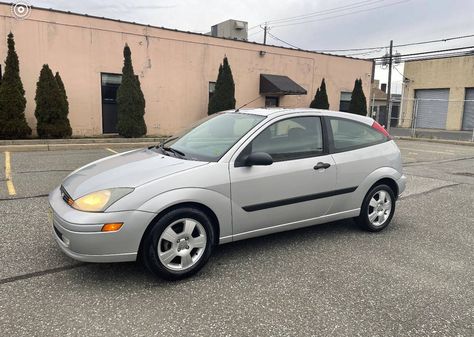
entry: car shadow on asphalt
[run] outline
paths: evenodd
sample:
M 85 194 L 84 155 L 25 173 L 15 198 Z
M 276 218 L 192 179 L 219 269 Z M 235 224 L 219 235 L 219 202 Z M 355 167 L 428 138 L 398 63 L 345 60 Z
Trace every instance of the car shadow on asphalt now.
M 214 269 L 224 265 L 238 265 L 239 260 L 247 259 L 262 253 L 272 256 L 293 249 L 297 245 L 319 243 L 330 241 L 347 241 L 350 237 L 357 236 L 372 235 L 372 233 L 364 232 L 350 219 L 339 221 L 258 237 L 230 243 L 215 247 L 209 262 L 197 275 L 187 279 L 172 282 L 159 279 L 146 269 L 141 262 L 88 264 L 81 268 L 81 273 L 88 273 L 87 277 L 82 278 L 85 282 L 105 284 L 119 281 L 146 286 L 156 286 L 165 287 L 182 284 L 200 278 L 215 278 L 219 275 Z

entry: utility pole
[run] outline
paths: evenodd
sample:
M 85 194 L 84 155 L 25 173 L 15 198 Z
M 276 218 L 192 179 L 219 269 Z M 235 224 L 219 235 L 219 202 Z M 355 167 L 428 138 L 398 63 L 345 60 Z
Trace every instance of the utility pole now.
M 391 40 L 390 43 L 388 61 L 388 73 L 387 94 L 386 104 L 387 118 L 387 130 L 391 129 L 390 128 L 391 118 L 391 102 L 390 104 L 391 98 L 391 84 L 392 68 L 393 48 L 393 40 Z
M 265 23 L 264 30 L 264 37 L 263 44 L 266 45 L 267 29 L 268 29 L 267 24 L 268 23 Z

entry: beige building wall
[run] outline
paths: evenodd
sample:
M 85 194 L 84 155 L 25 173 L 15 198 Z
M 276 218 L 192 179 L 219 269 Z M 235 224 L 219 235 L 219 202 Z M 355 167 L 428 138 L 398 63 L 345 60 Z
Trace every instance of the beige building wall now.
M 259 75 L 263 73 L 285 75 L 289 77 L 307 90 L 308 94 L 300 96 L 283 96 L 279 105 L 287 107 L 308 107 L 321 80 L 325 76 L 331 109 L 338 110 L 341 91 L 352 91 L 355 78 L 362 78 L 364 91 L 369 94 L 372 69 L 372 61 L 340 57 L 230 40 L 154 27 L 55 11 L 33 8 L 30 17 L 25 20 L 18 20 L 12 17 L 9 5 L 0 4 L 0 36 L 5 40 L 0 45 L 0 60 L 5 61 L 7 51 L 6 40 L 8 32 L 13 32 L 20 63 L 20 74 L 25 88 L 27 103 L 26 114 L 29 125 L 35 128 L 36 122 L 34 115 L 35 104 L 34 100 L 36 85 L 42 65 L 46 63 L 55 71 L 59 71 L 64 82 L 68 94 L 70 111 L 69 117 L 74 135 L 102 135 L 101 73 L 121 73 L 123 61 L 123 48 L 126 42 L 130 46 L 135 73 L 139 75 L 146 102 L 145 118 L 149 135 L 169 135 L 207 115 L 208 83 L 216 80 L 219 66 L 224 56 L 228 57 L 236 85 L 236 95 L 237 107 L 259 96 Z M 263 107 L 265 98 L 263 96 L 248 107 Z M 261 56 L 262 49 L 266 53 Z
M 416 89 L 449 89 L 449 100 L 446 127 L 447 130 L 461 130 L 463 114 L 465 94 L 465 89 L 474 87 L 474 56 L 463 56 L 459 57 L 452 57 L 427 60 L 411 61 L 405 61 L 404 76 L 410 80 L 405 87 L 403 107 L 404 117 L 402 124 L 403 127 L 410 127 L 412 122 L 415 93 Z

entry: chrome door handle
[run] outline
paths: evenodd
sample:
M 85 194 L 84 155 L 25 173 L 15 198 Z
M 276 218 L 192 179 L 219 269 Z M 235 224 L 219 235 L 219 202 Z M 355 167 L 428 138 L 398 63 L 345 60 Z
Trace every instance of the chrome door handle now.
M 314 165 L 314 170 L 325 169 L 329 168 L 331 165 L 328 163 L 319 162 L 315 167 Z

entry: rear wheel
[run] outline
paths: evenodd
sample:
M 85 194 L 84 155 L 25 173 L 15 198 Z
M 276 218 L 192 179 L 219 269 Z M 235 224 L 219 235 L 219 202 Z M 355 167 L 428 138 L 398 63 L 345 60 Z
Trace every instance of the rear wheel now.
M 146 266 L 154 273 L 160 277 L 171 280 L 181 279 L 192 275 L 202 268 L 209 258 L 212 250 L 213 235 L 212 224 L 206 214 L 195 208 L 187 207 L 175 209 L 166 214 L 155 223 L 145 239 L 143 243 L 143 258 Z
M 396 202 L 393 190 L 389 186 L 382 184 L 374 187 L 368 192 L 364 200 L 361 208 L 360 215 L 356 220 L 356 221 L 363 229 L 374 232 L 380 231 L 389 225 L 394 214 Z

